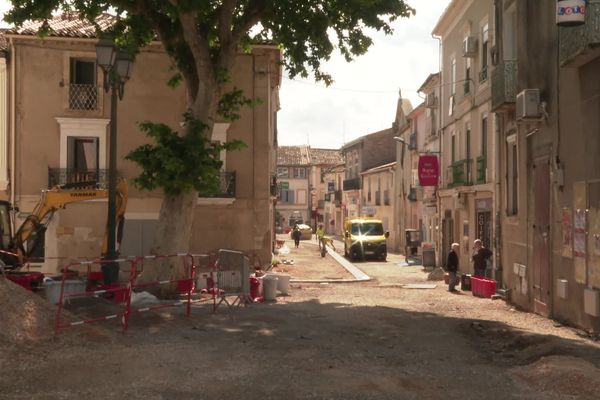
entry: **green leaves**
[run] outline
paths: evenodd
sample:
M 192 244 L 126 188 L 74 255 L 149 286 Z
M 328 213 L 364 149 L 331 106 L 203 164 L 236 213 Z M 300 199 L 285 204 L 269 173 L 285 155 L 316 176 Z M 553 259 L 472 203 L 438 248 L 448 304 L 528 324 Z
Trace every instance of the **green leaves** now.
M 184 128 L 186 133 L 182 136 L 165 124 L 145 122 L 139 124 L 141 130 L 152 139 L 153 144 L 145 144 L 132 151 L 126 156 L 127 160 L 135 162 L 142 169 L 142 173 L 133 180 L 134 185 L 143 190 L 153 190 L 162 188 L 166 194 L 174 196 L 193 191 L 207 195 L 216 194 L 220 188 L 220 182 L 219 173 L 222 166 L 219 156 L 221 151 L 228 151 L 241 150 L 247 146 L 241 141 L 234 141 L 223 143 L 212 143 L 208 136 L 207 125 L 196 119 L 189 112 L 184 115 L 185 121 Z

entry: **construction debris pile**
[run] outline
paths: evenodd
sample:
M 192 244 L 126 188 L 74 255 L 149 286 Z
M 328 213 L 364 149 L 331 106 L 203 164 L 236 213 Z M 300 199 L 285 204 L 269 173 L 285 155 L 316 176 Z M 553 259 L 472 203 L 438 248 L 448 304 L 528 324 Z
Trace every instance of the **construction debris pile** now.
M 55 312 L 55 307 L 37 294 L 27 290 L 2 277 L 0 277 L 0 327 L 0 342 L 7 342 L 13 344 L 43 340 L 53 337 L 53 328 Z

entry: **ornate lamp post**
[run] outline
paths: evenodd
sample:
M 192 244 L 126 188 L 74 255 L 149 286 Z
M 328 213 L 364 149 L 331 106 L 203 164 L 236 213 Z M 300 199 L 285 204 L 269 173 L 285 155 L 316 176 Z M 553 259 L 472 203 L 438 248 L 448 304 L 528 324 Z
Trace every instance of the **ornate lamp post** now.
M 125 82 L 130 78 L 133 60 L 130 55 L 117 49 L 113 41 L 108 38 L 101 38 L 96 46 L 97 62 L 102 69 L 104 77 L 103 85 L 106 92 L 111 91 L 111 104 L 109 150 L 108 208 L 107 227 L 107 251 L 104 257 L 108 260 L 113 260 L 117 258 L 116 243 L 116 195 L 117 173 L 116 165 L 117 157 L 117 105 L 118 99 L 123 99 Z M 117 262 L 103 265 L 104 278 L 105 284 L 115 283 L 118 279 L 119 268 Z

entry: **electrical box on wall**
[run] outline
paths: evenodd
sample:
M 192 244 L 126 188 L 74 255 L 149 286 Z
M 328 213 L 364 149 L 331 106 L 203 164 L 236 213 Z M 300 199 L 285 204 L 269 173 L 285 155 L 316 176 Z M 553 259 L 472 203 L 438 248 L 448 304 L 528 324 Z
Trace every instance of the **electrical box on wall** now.
M 596 317 L 600 317 L 600 291 L 593 289 L 584 289 L 584 310 L 586 314 Z
M 563 299 L 567 299 L 568 293 L 568 281 L 564 279 L 558 279 L 557 282 L 557 294 L 559 298 Z

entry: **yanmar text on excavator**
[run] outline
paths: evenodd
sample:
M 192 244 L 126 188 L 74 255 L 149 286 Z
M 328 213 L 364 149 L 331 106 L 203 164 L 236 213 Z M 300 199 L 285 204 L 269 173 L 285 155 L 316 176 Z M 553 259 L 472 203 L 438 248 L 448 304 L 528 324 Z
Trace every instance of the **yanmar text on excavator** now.
M 61 185 L 42 191 L 40 200 L 31 213 L 23 222 L 13 235 L 11 214 L 13 210 L 12 203 L 5 201 L 0 201 L 0 273 L 19 285 L 31 290 L 35 290 L 42 285 L 43 276 L 40 272 L 20 271 L 27 262 L 39 244 L 41 238 L 45 233 L 47 227 L 56 211 L 66 208 L 67 204 L 99 199 L 108 198 L 108 189 L 102 188 L 95 182 L 82 182 L 77 183 Z M 127 183 L 123 178 L 117 182 L 116 193 L 117 249 L 121 243 L 124 223 L 124 218 L 128 197 L 128 188 Z M 105 254 L 108 246 L 108 232 L 105 232 L 101 254 Z

